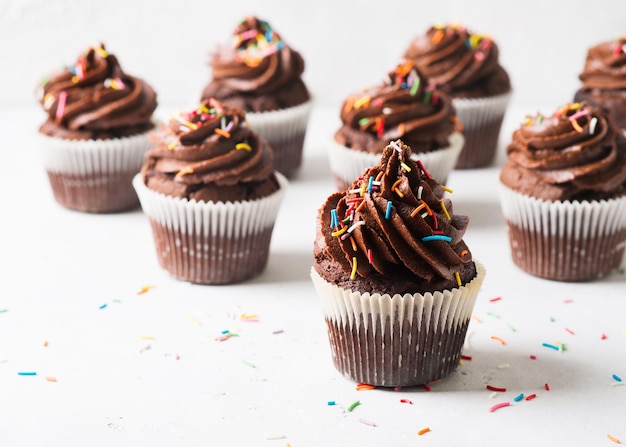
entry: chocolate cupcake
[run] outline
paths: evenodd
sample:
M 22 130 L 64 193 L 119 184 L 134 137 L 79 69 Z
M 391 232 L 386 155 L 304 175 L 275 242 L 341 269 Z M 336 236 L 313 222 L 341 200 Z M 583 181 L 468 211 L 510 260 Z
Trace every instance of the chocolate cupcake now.
M 605 108 L 617 126 L 626 131 L 626 35 L 615 40 L 600 43 L 588 49 L 584 67 L 579 76 L 583 86 L 575 93 L 574 102 L 586 102 L 593 106 Z
M 419 160 L 415 160 L 409 147 L 399 139 L 386 147 L 379 164 L 366 170 L 346 191 L 332 194 L 319 210 L 311 276 L 321 301 L 335 367 L 343 374 L 355 381 L 385 387 L 414 386 L 443 378 L 456 368 L 477 294 L 485 275 L 485 269 L 476 261 L 462 239 L 468 223 L 468 218 L 454 214 L 449 200 L 443 196 L 449 190 L 432 178 Z
M 523 270 L 536 276 L 559 281 L 581 281 L 592 280 L 608 275 L 621 265 L 626 243 L 626 138 L 602 110 L 584 103 L 569 103 L 548 116 L 538 114 L 531 116 L 513 133 L 511 142 L 507 147 L 508 159 L 500 174 L 502 207 L 508 230 L 513 261 Z
M 486 167 L 494 161 L 501 127 L 512 92 L 511 82 L 507 73 L 499 62 L 499 49 L 496 43 L 488 36 L 472 33 L 465 27 L 455 24 L 431 26 L 425 34 L 417 37 L 410 43 L 404 54 L 407 59 L 413 60 L 427 78 L 441 90 L 451 96 L 459 119 L 463 125 L 464 145 L 455 167 L 461 169 Z
M 302 163 L 303 146 L 312 105 L 311 96 L 302 78 L 305 66 L 304 60 L 299 52 L 290 47 L 268 22 L 255 17 L 247 17 L 235 27 L 231 43 L 220 47 L 214 52 L 211 61 L 212 79 L 201 95 L 202 100 L 209 98 L 215 98 L 224 103 L 244 110 L 251 127 L 262 137 L 268 140 L 275 154 L 275 165 L 277 170 L 287 176 L 293 176 Z
M 39 129 L 39 140 L 42 147 L 42 156 L 55 199 L 63 206 L 74 210 L 97 213 L 118 212 L 134 208 L 140 205 L 132 185 L 132 179 L 141 168 L 145 151 L 150 147 L 149 133 L 154 127 L 152 116 L 157 106 L 156 93 L 146 82 L 123 71 L 116 57 L 107 52 L 102 44 L 85 51 L 72 66 L 66 67 L 43 82 L 38 89 L 38 98 L 47 114 L 47 119 Z
M 412 61 L 401 61 L 386 77 L 382 83 L 357 94 L 349 96 L 343 103 L 340 115 L 343 124 L 335 134 L 329 153 L 330 166 L 339 191 L 344 190 L 366 169 L 379 163 L 380 157 L 390 140 L 401 139 L 412 148 L 413 157 L 418 157 L 436 180 L 444 183 L 457 160 L 463 141 L 455 110 L 450 97 L 430 85 Z
M 209 284 L 222 284 L 238 282 L 260 274 L 266 266 L 274 223 L 287 183 L 282 175 L 274 171 L 272 151 L 267 142 L 250 129 L 242 110 L 222 104 L 211 97 L 199 105 L 197 109 L 172 117 L 168 126 L 159 133 L 154 147 L 147 152 L 145 163 L 133 183 L 139 196 L 143 210 L 149 219 L 153 232 L 157 255 L 161 266 L 176 278 L 194 283 Z

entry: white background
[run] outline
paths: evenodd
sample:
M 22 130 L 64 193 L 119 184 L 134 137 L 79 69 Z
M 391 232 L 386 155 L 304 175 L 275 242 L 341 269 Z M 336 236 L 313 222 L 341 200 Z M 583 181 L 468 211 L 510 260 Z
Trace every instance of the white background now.
M 428 2 L 369 4 L 362 2 L 216 2 L 0 0 L 0 128 L 2 132 L 0 238 L 0 446 L 65 446 L 402 446 L 567 445 L 612 446 L 609 434 L 626 442 L 626 389 L 611 376 L 626 378 L 626 276 L 618 273 L 599 281 L 580 284 L 559 283 L 531 277 L 512 265 L 497 193 L 497 181 L 506 142 L 525 115 L 539 109 L 549 112 L 571 99 L 587 45 L 625 33 L 626 3 L 622 1 Z M 422 32 L 433 21 L 459 20 L 497 38 L 516 92 L 504 124 L 496 164 L 484 169 L 452 172 L 448 181 L 455 212 L 471 216 L 466 240 L 475 257 L 487 267 L 487 276 L 471 321 L 464 353 L 473 357 L 428 392 L 423 389 L 356 391 L 354 383 L 338 374 L 332 364 L 321 312 L 309 275 L 317 209 L 334 188 L 326 157 L 327 144 L 338 125 L 338 105 L 346 94 L 379 80 L 414 34 Z M 265 16 L 307 60 L 306 78 L 317 102 L 306 138 L 304 166 L 290 184 L 276 222 L 267 270 L 260 276 L 242 284 L 219 287 L 192 285 L 171 279 L 157 264 L 149 225 L 141 210 L 115 215 L 89 215 L 66 210 L 54 203 L 33 133 L 44 116 L 34 99 L 35 84 L 50 70 L 73 61 L 83 48 L 102 39 L 130 73 L 146 78 L 160 94 L 160 118 L 193 104 L 208 78 L 208 52 L 246 12 Z M 215 341 L 226 328 L 239 335 L 223 342 Z M 490 414 L 489 407 L 505 400 L 513 405 Z M 538 395 L 534 400 L 513 402 L 519 393 Z M 485 388 L 487 384 L 508 388 L 495 396 Z M 543 347 L 542 343 L 566 344 L 563 352 Z M 257 314 L 257 322 L 242 321 L 243 314 Z M 344 410 L 357 399 L 362 403 L 351 413 Z M 18 371 L 36 371 L 36 377 L 18 376 Z M 416 433 L 427 426 L 433 431 L 419 437 Z M 155 286 L 143 295 L 136 293 L 146 285 Z

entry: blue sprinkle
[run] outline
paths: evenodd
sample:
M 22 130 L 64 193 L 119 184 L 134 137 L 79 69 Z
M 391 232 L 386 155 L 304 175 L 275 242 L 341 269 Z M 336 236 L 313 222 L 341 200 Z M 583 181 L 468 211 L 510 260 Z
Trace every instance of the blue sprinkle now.
M 100 306 L 99 305 L 99 309 L 103 309 L 107 307 L 107 304 L 105 303 L 103 304 Z
M 368 182 L 368 192 L 370 195 L 372 191 L 373 181 L 373 177 L 370 176 Z
M 618 382 L 622 382 L 622 378 L 615 374 L 612 375 L 612 376 L 614 380 L 616 380 Z
M 559 347 L 555 345 L 547 343 L 542 343 L 542 346 L 545 347 L 555 350 L 559 351 Z
M 452 238 L 447 236 L 441 235 L 433 235 L 431 236 L 426 236 L 422 238 L 422 241 L 426 242 L 429 241 L 440 240 L 448 242 L 452 242 Z
M 338 220 L 336 209 L 332 209 L 331 212 L 331 217 L 330 228 L 334 228 L 339 225 Z
M 392 201 L 388 201 L 387 206 L 385 217 L 385 219 L 389 219 L 392 207 Z
M 328 400 L 327 405 L 330 406 L 336 405 L 336 402 L 334 401 L 329 401 Z
M 524 394 L 522 393 L 520 393 L 520 394 L 516 396 L 513 400 L 516 402 L 518 402 L 524 398 Z
M 37 374 L 36 372 L 32 371 L 19 371 L 17 374 L 21 376 L 36 376 Z

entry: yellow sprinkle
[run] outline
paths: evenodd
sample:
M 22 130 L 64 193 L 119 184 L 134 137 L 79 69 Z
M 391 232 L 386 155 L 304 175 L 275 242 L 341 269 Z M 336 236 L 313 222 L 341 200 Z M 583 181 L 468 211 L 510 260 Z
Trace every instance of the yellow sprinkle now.
M 78 83 L 79 81 L 78 77 L 76 76 L 72 76 L 71 81 L 74 83 Z
M 363 197 L 367 188 L 367 184 L 364 182 L 362 185 L 360 193 L 360 196 Z
M 360 108 L 369 104 L 371 98 L 367 96 L 364 96 L 354 102 L 353 107 L 356 109 Z
M 145 340 L 155 340 L 155 337 L 153 336 L 140 336 L 140 339 Z
M 101 57 L 106 58 L 108 57 L 108 52 L 101 46 L 100 46 L 96 48 L 96 51 Z
M 451 218 L 445 206 L 444 201 L 441 201 L 440 204 L 443 212 L 447 219 L 447 220 L 451 220 Z
M 457 281 L 458 286 L 462 286 L 461 278 L 460 277 L 459 272 L 455 272 L 455 277 Z
M 347 231 L 348 227 L 349 226 L 345 226 L 339 230 L 332 233 L 330 234 L 334 237 L 336 237 L 340 236 Z
M 169 150 L 172 150 L 177 146 L 178 142 L 179 141 L 174 141 L 172 142 L 167 146 Z
M 356 275 L 357 269 L 357 258 L 355 257 L 353 257 L 353 261 L 352 270 L 350 277 L 351 280 L 354 280 Z
M 411 168 L 403 162 L 401 162 L 401 166 L 408 172 L 411 172 Z
M 204 113 L 209 113 L 209 109 L 205 106 L 202 103 L 199 107 L 199 110 Z
M 440 185 L 444 191 L 448 192 L 449 193 L 453 193 L 453 190 L 444 185 Z
M 234 147 L 238 150 L 246 150 L 250 152 L 252 151 L 252 150 L 251 146 L 246 143 L 239 143 Z
M 142 286 L 138 292 L 137 291 L 137 295 L 139 295 L 145 293 L 151 289 L 155 287 L 151 285 L 146 285 L 148 286 Z
M 197 125 L 193 123 L 188 121 L 184 121 L 183 124 L 193 130 L 197 130 L 198 128 L 198 126 Z
M 571 120 L 572 127 L 579 133 L 582 133 L 584 130 L 578 123 L 576 120 Z
M 194 173 L 194 169 L 192 168 L 185 168 L 178 172 L 175 177 L 177 178 Z
M 214 131 L 217 134 L 227 139 L 231 137 L 231 134 L 228 132 L 224 130 L 219 128 L 215 128 Z

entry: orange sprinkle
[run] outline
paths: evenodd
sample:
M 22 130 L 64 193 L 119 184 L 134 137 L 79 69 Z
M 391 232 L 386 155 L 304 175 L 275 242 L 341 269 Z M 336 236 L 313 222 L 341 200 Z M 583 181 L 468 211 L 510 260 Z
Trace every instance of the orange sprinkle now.
M 482 323 L 482 320 L 478 317 L 476 315 L 472 315 L 472 319 L 473 319 L 479 323 Z
M 228 132 L 224 130 L 219 128 L 215 128 L 214 131 L 217 134 L 227 139 L 231 137 L 231 134 Z
M 374 385 L 359 383 L 358 385 L 357 383 L 356 389 L 357 391 L 368 390 L 372 390 L 376 388 Z
M 57 379 L 55 377 L 47 376 L 45 378 L 46 381 L 51 382 L 57 382 Z
M 607 439 L 608 439 L 613 442 L 617 444 L 621 444 L 621 441 L 617 438 L 609 434 L 607 434 Z
M 46 347 L 48 346 L 48 341 L 46 340 L 44 340 L 43 346 Z
M 137 295 L 140 295 L 145 293 L 151 289 L 155 287 L 156 286 L 148 285 L 146 286 L 142 286 L 138 292 L 137 291 Z
M 506 345 L 506 343 L 502 338 L 495 336 L 491 336 L 490 338 L 497 341 L 502 345 Z
M 427 427 L 425 428 L 424 428 L 418 431 L 417 434 L 420 435 L 420 436 L 425 434 L 426 433 L 430 432 L 432 430 L 428 427 Z
M 457 117 L 453 116 L 449 119 L 454 123 L 455 123 L 457 130 L 457 132 L 461 133 L 463 130 L 463 125 L 462 123 Z
M 359 212 L 360 212 L 365 205 L 366 204 L 366 200 L 362 200 L 360 204 L 357 206 L 356 211 Z
M 384 174 L 384 172 L 382 171 L 378 173 L 375 179 L 375 181 L 380 181 Z
M 422 203 L 416 208 L 413 211 L 410 215 L 412 216 L 410 217 L 415 217 L 420 210 L 425 208 L 426 207 L 426 203 L 422 201 Z
M 350 241 L 354 252 L 355 251 L 356 253 L 357 249 L 356 243 L 353 237 L 350 237 Z
M 462 259 L 465 255 L 469 254 L 469 251 L 467 249 L 465 249 L 461 251 L 460 256 Z
M 398 185 L 402 182 L 402 179 L 398 179 L 392 186 L 391 189 L 402 198 L 404 197 L 404 195 L 401 191 L 397 189 Z
M 571 120 L 572 127 L 579 133 L 582 133 L 584 130 L 578 123 L 576 120 Z
M 181 170 L 177 173 L 175 177 L 177 178 L 182 177 L 186 175 L 192 174 L 194 173 L 194 169 L 189 167 Z

